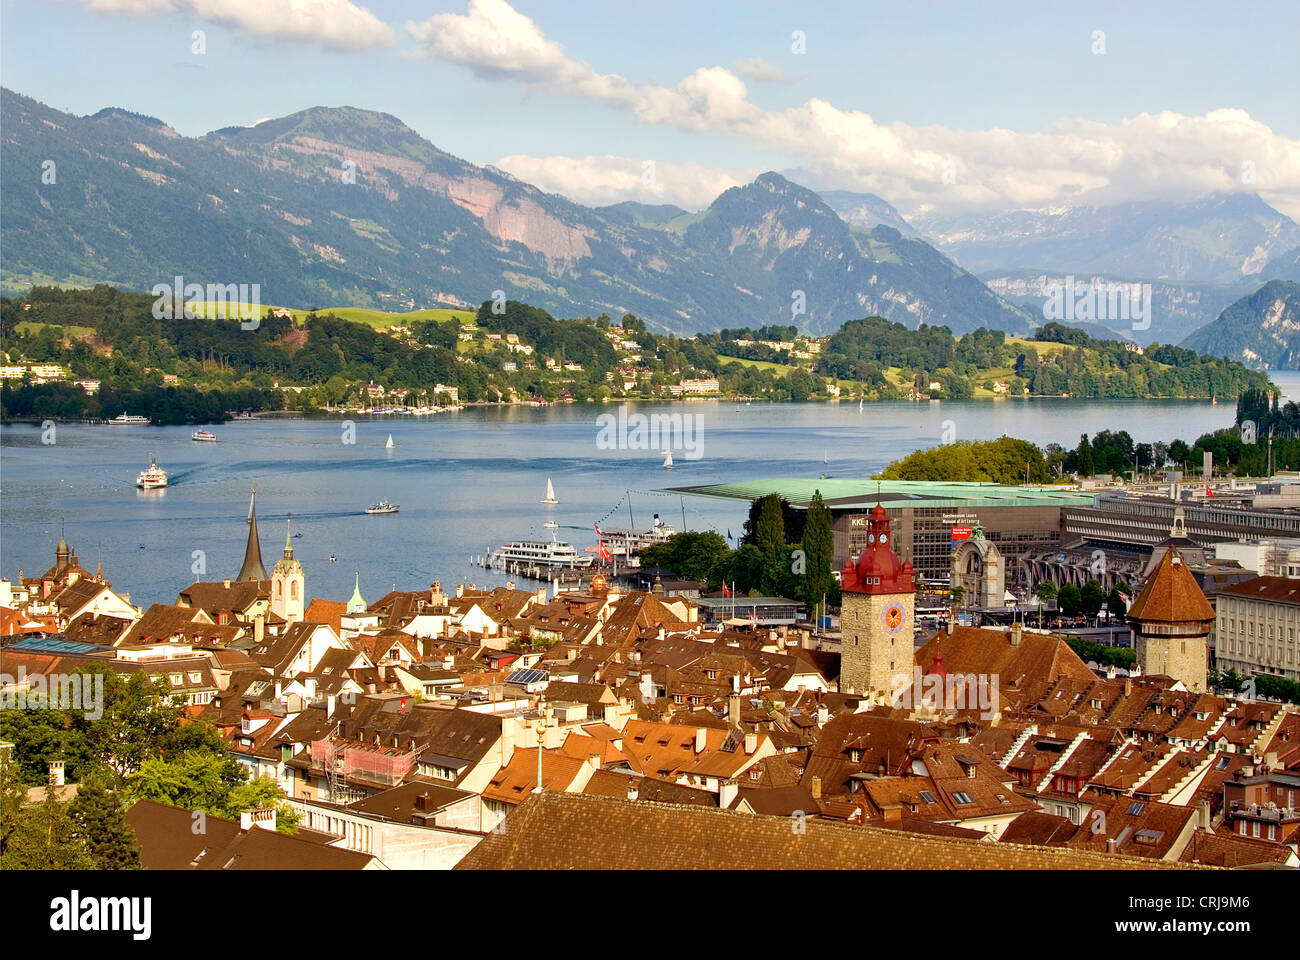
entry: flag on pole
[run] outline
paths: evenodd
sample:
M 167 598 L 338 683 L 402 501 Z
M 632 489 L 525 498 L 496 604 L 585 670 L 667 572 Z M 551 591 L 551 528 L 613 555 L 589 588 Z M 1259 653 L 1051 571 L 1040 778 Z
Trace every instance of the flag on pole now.
M 605 545 L 602 539 L 599 543 L 599 554 L 602 560 L 606 562 L 612 562 L 612 555 Z
M 1207 482 L 1205 489 L 1206 497 L 1209 498 L 1214 498 L 1214 493 Z
M 731 593 L 726 583 L 724 581 L 722 585 L 722 590 L 724 598 L 731 598 Z

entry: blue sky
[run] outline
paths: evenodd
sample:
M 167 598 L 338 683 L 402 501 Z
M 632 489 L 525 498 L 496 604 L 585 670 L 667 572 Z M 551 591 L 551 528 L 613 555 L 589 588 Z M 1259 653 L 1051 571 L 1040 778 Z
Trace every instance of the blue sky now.
M 6 87 L 80 115 L 110 104 L 157 116 L 190 136 L 318 105 L 350 105 L 393 113 L 438 146 L 474 162 L 499 164 L 544 187 L 593 203 L 621 197 L 699 205 L 723 187 L 765 169 L 787 170 L 815 186 L 876 191 L 905 210 L 1046 205 L 1085 195 L 1101 201 L 1252 187 L 1295 217 L 1300 195 L 1300 3 L 1263 1 L 1235 10 L 1222 4 L 860 3 L 541 2 L 493 0 L 321 0 L 322 22 L 285 28 L 284 0 L 5 0 L 0 11 L 0 79 Z M 206 54 L 190 52 L 194 29 L 206 31 Z M 658 164 L 656 184 L 642 183 L 647 158 Z M 806 54 L 791 52 L 794 30 L 805 32 Z M 1254 180 L 1241 183 L 1240 165 L 1249 160 Z M 472 41 L 494 30 L 492 50 Z M 414 36 L 407 22 L 428 24 Z

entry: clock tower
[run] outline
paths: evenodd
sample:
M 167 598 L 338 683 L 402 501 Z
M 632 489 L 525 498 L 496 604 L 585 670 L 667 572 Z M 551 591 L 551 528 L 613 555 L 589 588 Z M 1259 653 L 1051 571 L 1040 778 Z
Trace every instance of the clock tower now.
M 847 560 L 842 576 L 841 651 L 840 690 L 866 696 L 878 703 L 890 703 L 894 676 L 899 673 L 910 679 L 913 665 L 913 630 L 915 603 L 915 589 L 912 563 L 900 561 L 891 541 L 890 519 L 879 502 L 869 517 L 867 543 L 858 558 Z

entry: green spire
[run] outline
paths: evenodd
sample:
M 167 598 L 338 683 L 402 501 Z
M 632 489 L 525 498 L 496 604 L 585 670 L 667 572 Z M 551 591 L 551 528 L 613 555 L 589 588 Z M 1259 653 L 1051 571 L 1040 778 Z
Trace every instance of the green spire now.
M 286 539 L 284 551 L 284 559 L 290 562 L 293 558 L 293 552 L 291 543 L 290 520 L 286 520 Z
M 367 606 L 361 595 L 359 587 L 359 572 L 356 573 L 356 582 L 353 594 L 347 605 L 347 613 L 365 613 Z

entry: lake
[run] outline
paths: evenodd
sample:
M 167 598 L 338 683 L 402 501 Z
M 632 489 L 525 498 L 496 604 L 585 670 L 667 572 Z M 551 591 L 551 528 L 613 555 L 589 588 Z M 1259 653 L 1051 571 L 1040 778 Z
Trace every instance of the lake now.
M 946 430 L 958 440 L 992 439 L 1005 434 L 1035 442 L 1074 445 L 1083 432 L 1125 428 L 1137 442 L 1195 437 L 1233 423 L 1235 405 L 1193 401 L 994 401 L 868 404 L 860 411 L 855 403 L 743 404 L 721 401 L 628 404 L 629 412 L 699 415 L 701 457 L 693 460 L 674 450 L 675 468 L 666 472 L 659 451 L 598 449 L 598 415 L 617 412 L 618 404 L 470 409 L 417 420 L 409 417 L 356 418 L 354 444 L 345 444 L 342 420 L 247 420 L 207 427 L 220 437 L 216 444 L 191 441 L 192 427 L 58 425 L 53 445 L 42 444 L 40 427 L 13 424 L 0 431 L 0 573 L 9 578 L 38 575 L 52 564 L 61 529 L 89 571 L 102 559 L 105 577 L 138 605 L 174 601 L 178 591 L 195 580 L 235 576 L 243 559 L 249 491 L 256 482 L 263 561 L 268 571 L 283 550 L 286 517 L 292 514 L 295 557 L 304 565 L 308 596 L 347 600 L 357 570 L 368 601 L 393 588 L 422 589 L 438 578 L 447 590 L 459 582 L 502 584 L 508 577 L 472 565 L 470 558 L 521 537 L 547 535 L 541 524 L 551 517 L 579 551 L 596 542 L 592 524 L 648 526 L 654 512 L 676 525 L 740 535 L 747 508 L 744 504 L 663 493 L 663 488 L 767 477 L 867 476 L 911 450 L 936 445 Z M 133 483 L 153 455 L 169 474 L 169 488 L 139 492 Z M 382 499 L 401 505 L 398 515 L 365 516 L 364 507 Z M 1281 375 L 1277 382 L 1289 398 L 1300 394 L 1300 375 Z M 559 505 L 543 507 L 547 478 L 553 480 Z

